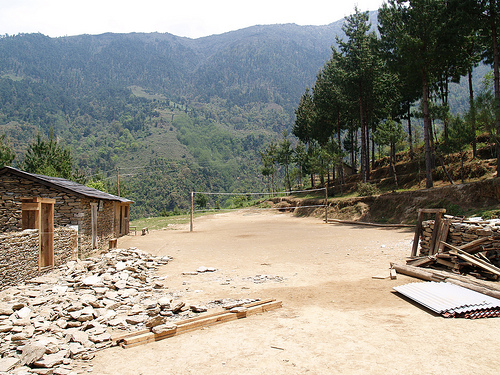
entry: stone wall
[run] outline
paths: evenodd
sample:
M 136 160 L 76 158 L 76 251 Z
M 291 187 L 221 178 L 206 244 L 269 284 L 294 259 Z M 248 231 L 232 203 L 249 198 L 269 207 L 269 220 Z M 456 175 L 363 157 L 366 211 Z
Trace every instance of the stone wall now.
M 114 220 L 115 206 L 115 202 L 102 200 L 102 210 L 98 208 L 97 217 L 97 221 L 98 225 L 97 230 L 98 248 L 107 250 L 109 246 L 109 239 L 114 238 L 115 236 Z M 95 203 L 99 204 L 99 200 L 86 198 L 80 200 L 80 208 L 85 213 L 81 218 L 79 228 L 79 240 L 80 244 L 79 249 L 79 254 L 81 258 L 83 258 L 91 254 L 95 249 L 92 248 L 92 234 L 91 211 L 90 212 L 91 203 Z
M 481 237 L 489 237 L 497 233 L 500 237 L 500 222 L 494 221 L 489 222 L 480 222 L 476 223 L 472 222 L 452 222 L 450 226 L 448 235 L 445 242 L 458 246 L 468 243 Z M 422 231 L 420 239 L 420 256 L 424 256 L 429 254 L 429 250 L 432 234 L 434 227 L 434 220 L 431 220 L 422 222 Z M 491 249 L 496 248 L 496 246 L 500 246 L 495 240 L 487 245 L 491 247 Z
M 50 188 L 44 185 L 35 183 L 29 180 L 20 178 L 9 173 L 0 176 L 0 232 L 18 231 L 22 230 L 22 219 L 21 202 L 20 198 L 36 197 L 51 198 L 56 200 L 54 207 L 54 222 L 56 226 L 75 225 L 79 225 L 79 220 L 78 215 L 82 213 L 78 196 L 74 195 Z
M 0 288 L 15 284 L 21 281 L 38 276 L 43 273 L 39 271 L 38 267 L 39 247 L 39 237 L 38 230 L 34 229 L 29 229 L 19 232 L 11 232 L 4 234 L 0 234 Z M 55 229 L 54 234 L 54 265 L 58 266 L 65 263 L 70 260 L 75 259 L 77 253 L 78 235 L 76 228 L 72 227 L 63 227 Z
M 90 203 L 95 203 L 99 204 L 100 200 L 96 199 L 84 198 L 78 195 L 64 192 L 27 179 L 24 179 L 9 173 L 0 176 L 0 232 L 22 231 L 22 221 L 21 198 L 34 197 L 50 198 L 55 199 L 54 212 L 54 223 L 55 227 L 70 225 L 78 226 L 79 239 L 78 237 L 79 256 L 83 258 L 91 254 L 94 250 L 92 246 L 91 208 Z M 115 201 L 102 200 L 102 210 L 98 210 L 97 221 L 98 249 L 108 250 L 109 245 L 109 239 L 117 237 L 115 230 Z

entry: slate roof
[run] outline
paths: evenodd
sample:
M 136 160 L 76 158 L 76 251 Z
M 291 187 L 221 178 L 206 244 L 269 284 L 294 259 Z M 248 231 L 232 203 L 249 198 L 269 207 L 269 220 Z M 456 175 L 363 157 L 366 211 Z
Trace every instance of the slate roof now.
M 53 177 L 29 173 L 7 166 L 0 169 L 0 175 L 11 173 L 19 177 L 25 178 L 53 188 L 78 195 L 97 199 L 117 201 L 125 203 L 134 203 L 131 200 L 121 197 L 106 193 L 101 191 L 63 178 Z

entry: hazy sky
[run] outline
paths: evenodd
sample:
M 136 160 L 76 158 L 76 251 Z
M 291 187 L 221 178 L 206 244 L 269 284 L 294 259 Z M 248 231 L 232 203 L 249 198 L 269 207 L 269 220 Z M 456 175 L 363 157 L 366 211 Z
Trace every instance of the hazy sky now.
M 0 0 L 0 35 L 39 32 L 52 37 L 83 34 L 98 34 L 108 32 L 122 33 L 135 32 L 166 32 L 176 35 L 194 38 L 231 31 L 258 24 L 295 23 L 301 25 L 324 25 L 338 20 L 352 13 L 356 4 L 361 11 L 378 9 L 385 0 L 256 0 L 244 2 L 235 0 L 109 0 Z

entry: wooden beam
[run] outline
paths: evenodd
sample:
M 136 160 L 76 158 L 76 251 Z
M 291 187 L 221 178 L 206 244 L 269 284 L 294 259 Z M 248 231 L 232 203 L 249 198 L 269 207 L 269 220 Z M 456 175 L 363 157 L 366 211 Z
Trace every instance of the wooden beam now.
M 248 316 L 268 311 L 282 307 L 282 302 L 273 300 L 265 300 L 242 306 L 247 309 L 239 312 L 230 312 L 224 311 L 197 317 L 182 321 L 173 323 L 174 327 L 159 334 L 147 331 L 139 331 L 134 335 L 126 335 L 119 338 L 111 339 L 118 343 L 124 348 L 128 348 L 160 340 L 181 334 L 191 332 L 206 327 L 247 317 Z M 258 306 L 254 304 L 259 302 Z M 246 306 L 251 305 L 250 308 Z
M 436 244 L 434 250 L 434 254 L 438 253 L 442 253 L 444 249 L 444 246 L 443 241 L 446 241 L 448 236 L 450 224 L 451 224 L 451 220 L 447 219 L 443 219 L 445 220 L 442 220 L 440 228 L 440 232 L 439 232 L 436 240 Z
M 40 211 L 40 203 L 24 202 L 21 204 L 21 210 L 26 211 Z
M 438 236 L 438 234 L 440 231 L 441 222 L 443 214 L 442 212 L 437 212 L 435 216 L 434 228 L 432 233 L 431 240 L 429 248 L 429 255 L 433 255 L 435 252 L 436 244 Z
M 411 253 L 411 257 L 415 257 L 417 254 L 418 246 L 422 229 L 422 223 L 424 215 L 424 213 L 422 209 L 418 210 L 417 224 L 416 225 L 415 232 L 412 249 Z
M 446 213 L 446 209 L 444 208 L 438 208 L 434 209 L 419 209 L 419 212 L 430 214 L 444 214 Z
M 494 274 L 500 277 L 500 268 L 486 262 L 452 245 L 445 244 L 452 249 L 449 253 L 456 255 L 460 258 L 474 265 Z
M 415 266 L 416 267 L 420 267 L 434 262 L 437 259 L 433 256 L 425 256 L 423 257 L 422 257 L 410 260 L 407 261 L 407 265 Z
M 458 246 L 458 248 L 467 252 L 471 252 L 472 250 L 485 242 L 493 240 L 492 239 L 492 237 L 482 237 L 477 239 L 460 246 Z

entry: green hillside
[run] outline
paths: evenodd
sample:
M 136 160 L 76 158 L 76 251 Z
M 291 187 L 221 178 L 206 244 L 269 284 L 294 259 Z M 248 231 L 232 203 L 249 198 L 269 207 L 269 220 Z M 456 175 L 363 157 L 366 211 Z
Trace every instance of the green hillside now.
M 86 35 L 52 38 L 39 34 L 24 34 L 0 37 L 0 134 L 5 133 L 17 156 L 13 165 L 19 165 L 27 146 L 38 133 L 47 134 L 52 130 L 62 144 L 70 148 L 78 167 L 90 178 L 99 178 L 106 182 L 111 192 L 116 192 L 116 170 L 119 166 L 121 192 L 136 202 L 132 211 L 132 217 L 156 215 L 165 210 L 187 209 L 190 190 L 224 191 L 229 192 L 267 190 L 261 172 L 260 151 L 273 140 L 281 139 L 283 131 L 290 131 L 294 122 L 294 111 L 305 88 L 314 84 L 317 74 L 331 55 L 331 46 L 342 32 L 341 20 L 326 26 L 300 26 L 293 24 L 258 26 L 197 39 L 182 38 L 169 34 L 149 33 Z M 464 104 L 459 88 L 453 100 Z M 371 12 L 372 24 L 376 25 L 376 12 Z

